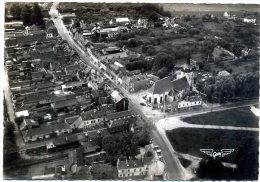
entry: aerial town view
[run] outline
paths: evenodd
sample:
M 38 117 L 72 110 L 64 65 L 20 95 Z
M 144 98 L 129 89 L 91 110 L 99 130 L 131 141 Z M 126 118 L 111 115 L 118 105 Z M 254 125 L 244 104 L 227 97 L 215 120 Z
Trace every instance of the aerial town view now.
M 257 180 L 259 164 L 259 121 L 260 111 L 259 104 L 260 4 L 181 4 L 58 2 L 6 2 L 4 6 L 4 66 L 2 75 L 3 95 L 3 179 L 36 180 L 177 180 Z

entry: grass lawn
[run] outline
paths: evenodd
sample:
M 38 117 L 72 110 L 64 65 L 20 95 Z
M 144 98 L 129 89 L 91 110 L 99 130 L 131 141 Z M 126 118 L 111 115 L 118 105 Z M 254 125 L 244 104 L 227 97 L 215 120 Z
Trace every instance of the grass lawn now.
M 250 107 L 243 107 L 241 108 L 231 109 L 223 111 L 220 111 L 198 115 L 197 115 L 190 117 L 186 117 L 182 118 L 183 121 L 189 123 L 194 124 L 213 125 L 233 126 L 242 127 L 259 127 L 259 118 L 253 114 L 250 110 Z
M 252 142 L 251 149 L 254 151 L 258 151 L 259 142 L 258 141 L 258 132 L 245 131 L 223 130 L 208 129 L 188 128 L 179 128 L 174 130 L 168 131 L 166 133 L 174 149 L 178 152 L 189 154 L 207 159 L 207 155 L 201 152 L 200 153 L 200 149 L 214 149 L 214 151 L 219 152 L 223 149 L 235 149 L 235 151 L 229 155 L 221 159 L 226 162 L 236 163 L 236 157 L 241 157 L 237 155 L 248 142 Z
M 222 24 L 213 22 L 204 22 L 203 24 L 204 28 L 216 33 L 224 33 L 223 26 Z
M 179 158 L 180 162 L 184 168 L 187 168 L 191 163 L 191 161 L 183 158 Z

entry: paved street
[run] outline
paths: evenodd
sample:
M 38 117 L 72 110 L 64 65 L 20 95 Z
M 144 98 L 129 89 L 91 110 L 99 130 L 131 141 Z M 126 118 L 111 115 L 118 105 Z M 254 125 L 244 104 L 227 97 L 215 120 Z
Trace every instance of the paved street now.
M 6 100 L 7 109 L 8 115 L 9 113 L 10 122 L 13 122 L 15 126 L 15 131 L 14 131 L 16 142 L 18 149 L 26 144 L 24 142 L 22 136 L 20 132 L 19 126 L 16 124 L 15 119 L 15 113 L 13 105 L 13 101 L 12 100 L 10 88 L 9 84 L 7 71 L 5 67 L 4 70 L 2 74 L 3 80 L 3 86 L 4 96 Z

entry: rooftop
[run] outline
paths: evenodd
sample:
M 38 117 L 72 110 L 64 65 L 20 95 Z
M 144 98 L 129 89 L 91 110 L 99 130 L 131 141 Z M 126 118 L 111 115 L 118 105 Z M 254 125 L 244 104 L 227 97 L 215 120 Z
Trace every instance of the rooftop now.
M 117 166 L 118 170 L 126 169 L 137 168 L 143 167 L 144 165 L 142 161 L 137 159 L 132 159 L 130 160 L 118 161 Z
M 153 94 L 162 94 L 166 92 L 171 90 L 172 88 L 171 78 L 169 76 L 167 77 L 166 77 L 162 79 L 156 81 L 153 85 L 148 91 L 149 92 Z
M 66 123 L 56 123 L 54 124 L 43 124 L 36 128 L 30 129 L 24 132 L 23 131 L 23 136 L 27 138 L 29 138 L 35 136 L 41 136 L 48 135 L 58 130 L 59 131 L 63 130 L 67 130 L 71 129 L 70 125 Z
M 132 112 L 128 110 L 126 111 L 116 112 L 112 113 L 108 113 L 106 117 L 107 120 L 112 120 L 126 117 L 133 116 L 134 116 Z

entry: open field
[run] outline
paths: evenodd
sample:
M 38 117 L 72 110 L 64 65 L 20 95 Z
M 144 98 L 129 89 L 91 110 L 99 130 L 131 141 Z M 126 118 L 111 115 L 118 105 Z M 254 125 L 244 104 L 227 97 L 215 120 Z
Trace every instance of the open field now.
M 260 6 L 259 5 L 251 4 L 253 5 L 247 4 L 196 4 L 180 3 L 176 4 L 172 3 L 173 4 L 164 3 L 166 4 L 162 4 L 162 6 L 166 11 L 177 12 L 206 12 L 204 13 L 211 12 L 223 12 L 227 11 L 232 12 L 236 12 L 245 10 L 249 12 L 258 12 L 260 8 Z
M 185 128 L 178 128 L 178 129 L 167 131 L 166 133 L 174 149 L 178 152 L 185 153 L 204 158 L 207 158 L 208 156 L 200 151 L 200 149 L 214 149 L 214 151 L 218 152 L 222 149 L 235 149 L 235 151 L 229 155 L 221 159 L 226 162 L 235 163 L 239 160 L 240 156 L 239 155 L 239 151 L 244 150 L 244 148 L 248 142 L 252 142 L 251 150 L 257 153 L 259 144 L 258 139 L 258 132 L 240 131 L 226 130 L 207 129 Z
M 244 108 L 239 108 L 228 110 L 215 112 L 198 115 L 197 115 L 190 117 L 186 117 L 182 118 L 183 121 L 192 124 L 212 125 L 232 126 L 241 127 L 259 127 L 259 118 L 253 114 L 250 110 L 250 107 L 242 107 Z

